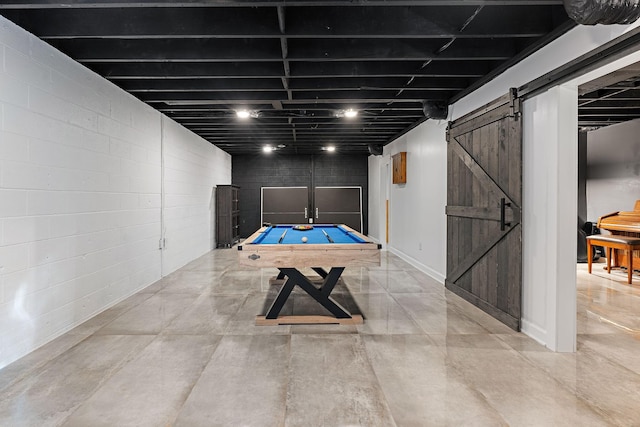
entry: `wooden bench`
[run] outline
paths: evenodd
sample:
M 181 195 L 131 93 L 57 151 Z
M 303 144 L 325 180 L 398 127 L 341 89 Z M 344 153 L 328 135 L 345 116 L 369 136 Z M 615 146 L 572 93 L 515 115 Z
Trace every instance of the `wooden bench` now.
M 606 249 L 607 270 L 610 275 L 611 270 L 611 259 L 612 249 L 615 249 L 627 251 L 628 255 L 627 257 L 628 261 L 627 270 L 628 268 L 628 284 L 632 284 L 633 264 L 633 250 L 640 250 L 640 237 L 635 237 L 619 235 L 592 235 L 586 237 L 587 242 L 588 271 L 591 275 L 592 269 L 592 246 L 602 246 Z

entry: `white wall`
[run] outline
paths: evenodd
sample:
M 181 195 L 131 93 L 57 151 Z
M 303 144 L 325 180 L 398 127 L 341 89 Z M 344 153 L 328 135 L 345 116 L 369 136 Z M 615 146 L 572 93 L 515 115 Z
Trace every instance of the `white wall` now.
M 575 273 L 577 232 L 577 88 L 574 84 L 554 88 L 523 103 L 523 210 L 522 214 L 523 234 L 523 276 L 522 331 L 553 350 L 575 352 L 576 332 L 576 277 Z
M 591 51 L 638 26 L 640 22 L 630 25 L 616 25 L 578 26 L 509 69 L 468 96 L 455 103 L 450 109 L 450 118 L 456 119 L 507 93 L 509 88 L 521 86 Z M 592 75 L 601 75 L 598 71 Z
M 632 211 L 636 200 L 640 199 L 640 141 L 638 137 L 640 133 L 640 120 L 634 120 L 590 131 L 587 135 L 587 179 L 586 183 L 587 195 L 587 220 L 596 221 L 600 216 L 617 211 Z
M 444 283 L 446 268 L 446 218 L 444 208 L 446 201 L 446 162 L 447 158 L 445 134 L 446 122 L 429 120 L 385 147 L 383 156 L 370 158 L 369 177 L 370 186 L 375 186 L 380 193 L 374 196 L 379 203 L 385 204 L 387 190 L 389 199 L 389 238 L 388 249 L 402 257 L 426 273 Z M 391 184 L 391 177 L 387 172 L 391 156 L 402 151 L 407 151 L 407 184 Z M 381 241 L 385 239 L 384 230 L 385 215 L 384 210 L 377 209 L 372 206 L 370 212 L 369 233 L 379 232 L 373 236 Z
M 215 248 L 215 185 L 231 184 L 231 156 L 168 118 L 163 117 L 163 174 L 164 206 L 163 212 L 166 247 L 163 251 L 162 270 L 164 275 L 176 270 L 190 261 Z
M 560 351 L 572 351 L 575 345 L 575 253 L 577 211 L 577 177 L 569 176 L 577 162 L 577 131 L 575 105 L 569 105 L 568 99 L 573 97 L 577 85 L 638 60 L 634 54 L 593 72 L 588 73 L 554 92 L 542 94 L 526 103 L 526 114 L 531 115 L 538 105 L 556 112 L 552 122 L 536 121 L 538 127 L 526 128 L 529 117 L 525 117 L 524 166 L 525 174 L 535 170 L 552 172 L 553 181 L 534 172 L 524 177 L 523 228 L 523 239 L 532 239 L 540 230 L 555 230 L 558 234 L 552 235 L 547 231 L 538 239 L 523 243 L 523 285 L 525 314 L 522 330 L 552 349 Z M 495 78 L 473 93 L 450 106 L 449 117 L 452 121 L 507 93 L 510 87 L 518 87 L 602 45 L 638 25 L 628 26 L 578 26 L 560 38 Z M 402 233 L 402 225 L 394 224 L 393 215 L 402 218 L 403 223 L 425 223 L 443 227 L 439 236 L 445 243 L 433 241 L 433 246 L 442 248 L 442 256 L 434 263 L 432 275 L 440 280 L 447 274 L 444 259 L 446 242 L 444 212 L 446 197 L 436 194 L 433 200 L 441 205 L 427 211 L 412 209 L 391 215 L 391 227 Z M 425 193 L 419 184 L 401 189 L 392 189 L 391 199 L 396 198 L 396 207 L 402 211 L 402 202 L 411 208 L 419 204 L 421 199 L 432 197 L 430 192 Z M 418 256 L 421 264 L 428 262 L 420 254 L 416 255 L 415 249 L 424 238 L 425 231 L 413 234 L 404 233 L 407 240 L 395 247 L 391 239 L 390 249 L 411 260 Z M 417 127 L 413 132 L 421 133 L 425 127 L 431 128 L 430 139 L 445 144 L 445 128 L 432 129 L 433 123 L 429 120 Z M 408 162 L 408 169 L 427 170 L 434 166 L 427 158 L 413 155 L 414 162 Z M 405 136 L 387 146 L 387 152 L 402 151 L 404 146 L 410 152 L 411 146 Z M 435 169 L 429 178 L 446 184 L 446 167 Z M 554 253 L 564 254 L 558 262 L 547 264 L 549 244 Z M 539 178 L 548 189 L 553 189 L 553 193 L 540 193 L 530 185 L 538 185 Z M 547 149 L 551 150 L 555 169 L 550 170 L 545 153 Z M 559 169 L 558 162 L 573 162 L 563 172 Z M 569 125 L 573 127 L 574 137 L 568 134 Z M 535 269 L 542 270 L 541 274 L 533 274 Z M 570 160 L 575 147 L 576 158 Z M 441 160 L 446 165 L 446 153 Z M 381 194 L 378 199 L 383 202 L 385 197 Z M 569 197 L 564 202 L 558 197 Z
M 368 235 L 380 243 L 386 248 L 386 211 L 387 189 L 386 170 L 389 166 L 389 160 L 388 156 L 368 156 L 368 189 L 369 193 L 368 202 Z
M 155 281 L 161 277 L 161 255 L 158 246 L 161 234 L 161 115 L 157 112 L 0 16 L 0 368 L 20 357 Z M 175 191 L 204 198 L 202 186 L 209 186 L 206 200 L 210 200 L 213 180 L 228 182 L 230 178 L 230 157 L 191 135 L 175 130 L 179 127 L 166 118 L 165 123 L 169 131 L 166 157 L 174 169 L 166 173 L 167 183 L 177 181 L 178 160 L 199 153 L 216 172 L 194 172 L 204 180 L 193 187 Z M 203 225 L 203 201 L 176 201 L 169 197 L 174 204 L 199 205 L 190 212 L 194 224 Z M 211 237 L 197 238 L 189 256 L 195 257 L 210 247 Z M 181 253 L 167 259 L 168 269 L 185 264 L 185 256 Z M 180 223 L 181 231 L 188 230 L 192 239 L 195 234 L 189 224 Z M 184 247 L 176 237 L 176 248 Z M 167 221 L 168 228 L 179 225 Z M 167 228 L 167 235 L 172 236 L 173 229 Z

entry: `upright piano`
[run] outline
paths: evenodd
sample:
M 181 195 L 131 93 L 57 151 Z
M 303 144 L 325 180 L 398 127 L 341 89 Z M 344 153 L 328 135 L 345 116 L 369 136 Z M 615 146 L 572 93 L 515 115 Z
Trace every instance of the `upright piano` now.
M 640 200 L 636 200 L 633 211 L 622 211 L 610 213 L 599 218 L 597 225 L 601 230 L 607 230 L 614 235 L 623 235 L 636 237 L 640 237 Z M 613 258 L 615 261 L 615 266 L 628 265 L 625 251 L 616 250 L 616 254 Z M 634 266 L 640 265 L 640 251 L 633 251 L 633 262 Z

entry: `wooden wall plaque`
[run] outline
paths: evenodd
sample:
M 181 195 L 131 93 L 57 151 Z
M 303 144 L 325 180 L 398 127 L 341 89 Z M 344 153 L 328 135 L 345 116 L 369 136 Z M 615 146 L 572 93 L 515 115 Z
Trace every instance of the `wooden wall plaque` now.
M 400 152 L 392 156 L 393 170 L 393 184 L 401 184 L 406 183 L 407 179 L 406 172 L 406 152 Z

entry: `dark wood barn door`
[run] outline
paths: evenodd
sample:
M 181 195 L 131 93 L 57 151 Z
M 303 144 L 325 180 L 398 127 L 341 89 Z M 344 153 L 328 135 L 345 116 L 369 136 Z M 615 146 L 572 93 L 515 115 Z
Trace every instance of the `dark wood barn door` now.
M 520 115 L 520 101 L 513 90 L 509 94 L 449 124 L 447 136 L 448 147 L 447 218 L 447 268 L 446 287 L 514 329 L 520 330 L 522 282 L 522 254 L 520 217 L 522 197 L 522 122 Z

